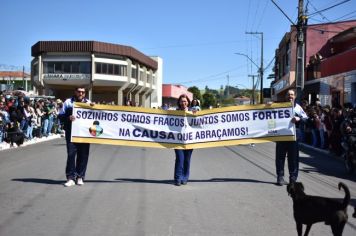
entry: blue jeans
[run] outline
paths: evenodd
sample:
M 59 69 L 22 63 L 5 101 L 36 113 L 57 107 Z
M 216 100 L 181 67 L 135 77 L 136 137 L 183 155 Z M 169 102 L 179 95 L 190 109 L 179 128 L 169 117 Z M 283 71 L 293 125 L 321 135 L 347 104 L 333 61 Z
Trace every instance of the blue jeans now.
M 47 135 L 48 135 L 52 133 L 52 129 L 54 124 L 54 119 L 53 115 L 49 115 L 48 124 Z
M 31 139 L 33 138 L 33 134 L 32 136 L 33 130 L 33 125 L 29 125 L 27 128 L 26 134 L 26 138 Z
M 325 147 L 325 133 L 324 129 L 319 129 L 320 137 L 320 146 L 323 150 Z
M 77 178 L 82 178 L 84 179 L 85 177 L 88 161 L 89 156 L 90 144 L 84 143 L 73 143 L 70 141 L 71 137 L 70 132 L 67 132 L 66 135 L 67 157 L 66 169 L 65 170 L 67 179 L 70 179 L 74 180 Z
M 181 182 L 187 182 L 189 178 L 190 168 L 190 163 L 191 157 L 193 150 L 191 149 L 187 150 L 175 149 L 175 153 L 176 157 L 175 164 L 174 177 L 175 181 Z
M 3 141 L 4 135 L 4 128 L 1 124 L 0 126 L 0 145 Z
M 313 128 L 312 131 L 312 146 L 314 147 L 318 147 L 318 142 L 319 130 L 315 128 Z
M 286 155 L 287 155 L 288 161 L 289 177 L 290 181 L 296 181 L 298 177 L 299 165 L 299 157 L 298 142 L 296 141 L 286 141 L 284 142 L 280 141 L 276 143 L 276 161 L 275 159 L 276 166 L 276 170 L 277 178 L 284 177 L 284 168 Z
M 48 129 L 49 119 L 47 118 L 48 119 L 44 119 L 43 122 L 43 126 L 42 135 L 44 136 L 48 136 Z

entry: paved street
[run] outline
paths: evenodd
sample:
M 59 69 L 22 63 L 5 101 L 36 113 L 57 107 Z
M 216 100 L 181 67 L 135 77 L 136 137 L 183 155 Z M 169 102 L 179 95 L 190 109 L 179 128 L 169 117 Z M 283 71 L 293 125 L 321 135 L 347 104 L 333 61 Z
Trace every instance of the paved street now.
M 65 179 L 64 170 L 66 158 L 64 138 L 0 152 L 0 236 L 80 235 L 91 236 L 104 235 L 223 235 L 254 236 L 297 235 L 292 210 L 292 199 L 287 195 L 286 188 L 275 186 L 274 143 L 257 144 L 254 148 L 248 145 L 194 150 L 191 165 L 191 179 L 188 185 L 178 187 L 173 185 L 174 150 L 102 145 L 92 145 L 87 173 L 87 178 L 84 186 L 67 188 L 63 187 Z M 338 182 L 342 181 L 348 185 L 352 195 L 352 205 L 356 205 L 356 177 L 346 175 L 341 161 L 327 156 L 301 152 L 300 176 L 299 180 L 303 182 L 308 194 L 320 195 L 342 199 L 345 193 L 337 189 Z M 349 221 L 344 230 L 344 236 L 356 235 L 356 219 L 351 217 L 353 209 L 349 206 Z M 321 223 L 313 225 L 310 235 L 332 235 L 330 227 Z

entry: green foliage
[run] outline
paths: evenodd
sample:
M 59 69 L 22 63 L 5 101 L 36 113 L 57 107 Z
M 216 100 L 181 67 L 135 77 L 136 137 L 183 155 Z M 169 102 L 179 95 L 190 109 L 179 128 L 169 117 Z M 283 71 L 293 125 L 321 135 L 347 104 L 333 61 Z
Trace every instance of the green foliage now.
M 216 105 L 216 95 L 212 94 L 214 93 L 209 92 L 205 92 L 203 95 L 203 108 L 209 108 L 211 106 L 215 107 Z
M 235 95 L 240 93 L 240 89 L 236 87 L 228 86 L 226 86 L 224 92 L 224 96 L 227 97 L 228 95 L 231 96 L 235 96 Z
M 221 101 L 221 105 L 222 107 L 231 106 L 235 105 L 235 99 L 231 97 L 229 98 L 223 98 Z
M 189 92 L 193 93 L 193 98 L 195 98 L 201 101 L 202 103 L 202 96 L 198 87 L 194 86 L 193 87 L 189 87 L 188 90 Z

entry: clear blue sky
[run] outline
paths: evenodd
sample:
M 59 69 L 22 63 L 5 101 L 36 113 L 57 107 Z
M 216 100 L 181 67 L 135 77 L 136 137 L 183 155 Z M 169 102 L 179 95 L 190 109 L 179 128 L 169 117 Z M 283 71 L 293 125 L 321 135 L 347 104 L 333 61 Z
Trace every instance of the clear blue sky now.
M 261 41 L 258 35 L 249 35 L 244 32 L 264 32 L 264 67 L 273 59 L 275 50 L 283 36 L 290 28 L 290 22 L 277 8 L 270 0 L 143 0 L 139 1 L 103 0 L 63 0 L 59 1 L 41 0 L 1 0 L 0 5 L 0 65 L 16 66 L 29 68 L 31 59 L 31 46 L 39 41 L 50 40 L 93 40 L 131 46 L 149 56 L 160 56 L 163 60 L 163 83 L 181 84 L 188 87 L 196 86 L 202 89 L 206 86 L 217 89 L 222 85 L 226 86 L 228 75 L 230 86 L 251 87 L 252 83 L 247 74 L 257 74 L 257 68 L 246 57 L 233 54 L 237 52 L 247 54 L 256 64 L 260 65 L 260 47 Z M 347 20 L 356 19 L 356 0 L 350 1 L 311 17 L 308 23 L 313 24 L 338 20 Z M 298 0 L 274 0 L 294 22 L 296 21 Z M 304 0 L 305 4 L 309 2 L 308 6 L 309 14 L 339 3 L 344 0 Z M 265 87 L 269 86 L 270 81 L 264 79 Z M 265 73 L 265 79 L 270 72 L 273 65 Z

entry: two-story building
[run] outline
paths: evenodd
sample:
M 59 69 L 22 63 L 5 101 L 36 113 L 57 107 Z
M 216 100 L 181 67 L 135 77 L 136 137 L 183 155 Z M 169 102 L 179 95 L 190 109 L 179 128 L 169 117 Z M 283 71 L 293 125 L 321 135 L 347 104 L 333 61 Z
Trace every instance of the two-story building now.
M 332 95 L 339 96 L 335 91 L 340 91 L 341 87 L 340 83 L 331 78 L 327 79 L 328 85 L 326 87 L 324 82 L 320 83 L 322 76 L 327 77 L 333 75 L 329 73 L 353 73 L 352 71 L 356 69 L 355 63 L 352 63 L 352 58 L 350 53 L 345 54 L 345 50 L 353 50 L 349 40 L 347 44 L 348 49 L 343 48 L 344 42 L 353 37 L 349 32 L 347 36 L 342 36 L 349 30 L 356 26 L 356 20 L 331 23 L 307 25 L 305 29 L 305 52 L 304 83 L 303 98 L 312 104 L 318 98 L 322 100 L 322 105 L 332 105 L 333 101 Z M 295 89 L 296 85 L 296 62 L 297 34 L 296 29 L 293 25 L 290 32 L 286 33 L 280 43 L 275 55 L 275 64 L 274 69 L 275 75 L 275 79 L 271 84 L 273 93 L 272 96 L 273 100 L 283 100 L 288 89 Z M 314 62 L 316 61 L 327 60 L 334 62 L 324 66 L 322 72 L 320 65 Z M 339 99 L 340 104 L 348 100 L 343 99 Z M 344 64 L 348 60 L 348 65 L 346 71 Z M 336 49 L 335 45 L 339 45 L 340 49 Z M 339 87 L 335 90 L 334 85 Z M 340 56 L 344 58 L 340 61 Z
M 150 57 L 129 46 L 93 41 L 40 41 L 32 46 L 32 57 L 34 57 L 31 63 L 31 79 L 39 95 L 51 95 L 63 99 L 72 96 L 74 88 L 78 86 L 85 86 L 89 91 L 88 96 L 92 101 L 97 102 L 113 103 L 119 105 L 125 105 L 129 100 L 143 107 L 156 107 L 161 106 L 162 100 L 162 59 L 158 57 Z
M 356 27 L 352 27 L 336 35 L 327 41 L 327 43 L 315 54 L 310 57 L 307 67 L 307 72 L 305 82 L 304 93 L 314 101 L 318 98 L 322 105 L 340 106 L 346 103 L 350 103 L 356 106 Z

